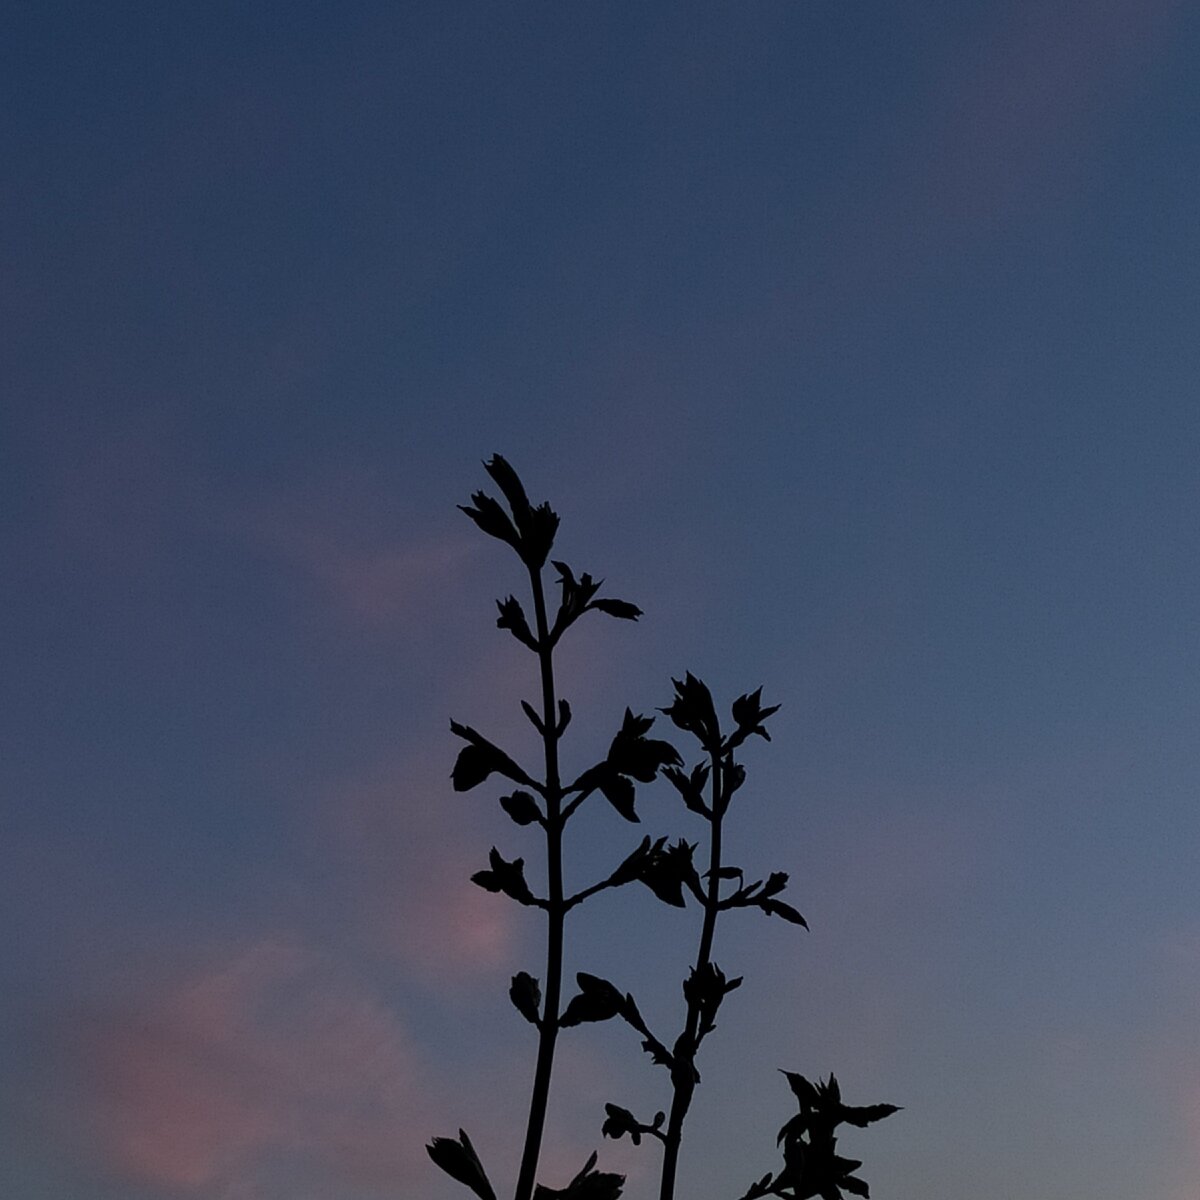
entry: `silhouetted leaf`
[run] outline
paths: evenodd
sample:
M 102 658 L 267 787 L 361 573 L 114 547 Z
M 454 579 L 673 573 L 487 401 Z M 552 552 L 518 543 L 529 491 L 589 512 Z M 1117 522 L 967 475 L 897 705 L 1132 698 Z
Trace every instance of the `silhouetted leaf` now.
M 532 1024 L 536 1026 L 540 1025 L 541 990 L 538 980 L 525 972 L 520 972 L 512 978 L 509 994 L 513 1004 L 521 1014 Z
M 627 993 L 623 998 L 619 1014 L 632 1028 L 646 1036 L 650 1036 L 639 1009 L 631 994 Z
M 544 564 L 552 547 L 559 523 L 559 517 L 552 509 L 549 504 L 545 502 L 531 509 L 530 528 L 528 539 L 528 554 L 527 563 L 533 570 L 540 570 Z
M 551 634 L 551 641 L 556 641 L 563 631 L 586 611 L 602 581 L 596 581 L 585 571 L 577 581 L 569 565 L 556 559 L 552 564 L 559 574 L 559 581 L 561 589 L 561 601 Z
M 535 905 L 539 903 L 530 890 L 523 874 L 523 858 L 518 858 L 509 862 L 493 847 L 489 854 L 490 869 L 477 872 L 471 876 L 471 881 L 488 891 L 506 895 L 520 903 L 527 905 Z
M 819 1094 L 815 1085 L 802 1075 L 784 1070 L 781 1070 L 798 1101 L 804 1107 L 815 1107 L 819 1100 Z
M 597 1157 L 594 1152 L 581 1171 L 565 1189 L 557 1190 L 538 1185 L 534 1192 L 534 1200 L 616 1200 L 620 1197 L 625 1176 L 599 1172 L 594 1169 Z
M 512 511 L 512 523 L 515 527 L 516 539 L 513 543 L 522 559 L 531 570 L 539 570 L 545 563 L 558 526 L 558 517 L 546 502 L 534 508 L 530 503 L 517 473 L 503 457 L 497 454 L 483 465 L 502 491 Z M 471 497 L 479 508 L 479 493 Z
M 707 817 L 711 816 L 711 811 L 704 798 L 704 789 L 709 776 L 709 768 L 707 764 L 701 763 L 688 775 L 676 766 L 665 766 L 662 771 L 663 776 L 669 780 L 679 793 L 688 809 Z
M 434 1137 L 426 1148 L 431 1160 L 455 1180 L 466 1185 L 482 1200 L 497 1200 L 473 1146 L 465 1132 L 459 1129 L 459 1140 L 441 1137 Z
M 503 809 L 516 824 L 525 826 L 542 820 L 542 813 L 534 797 L 529 792 L 518 790 L 501 798 L 500 803 Z
M 789 1119 L 780 1129 L 777 1135 L 777 1144 L 790 1140 L 794 1141 L 809 1130 L 809 1115 L 805 1110 L 800 1113 Z
M 661 840 L 653 846 L 641 865 L 638 878 L 663 902 L 674 907 L 685 907 L 684 888 L 694 893 L 699 890 L 700 884 L 692 859 L 696 846 L 681 840 L 668 847 L 664 847 Z
M 672 679 L 676 695 L 670 706 L 661 710 L 679 728 L 693 734 L 710 753 L 719 752 L 721 741 L 719 726 L 710 691 L 703 682 L 687 672 L 684 682 Z
M 473 507 L 457 506 L 485 533 L 507 543 L 519 551 L 519 538 L 512 521 L 498 502 L 481 491 L 475 491 L 471 496 Z
M 762 897 L 770 897 L 776 895 L 785 888 L 789 878 L 788 873 L 780 871 L 776 871 L 771 873 L 763 886 Z
M 630 709 L 626 708 L 622 726 L 611 742 L 606 761 L 614 770 L 639 782 L 648 783 L 653 781 L 661 767 L 680 763 L 681 759 L 675 748 L 665 741 L 645 738 L 645 734 L 653 724 L 653 718 L 634 715 Z
M 654 1064 L 662 1066 L 673 1071 L 675 1064 L 674 1057 L 660 1041 L 652 1036 L 647 1036 L 642 1042 L 642 1049 L 649 1054 Z
M 683 992 L 689 1008 L 696 1008 L 699 1015 L 698 1033 L 701 1039 L 713 1029 L 717 1012 L 725 995 L 741 985 L 742 976 L 728 981 L 720 968 L 710 961 L 698 969 L 692 968 L 683 983 Z
M 840 1106 L 839 1117 L 841 1121 L 858 1127 L 865 1127 L 872 1123 L 885 1118 L 901 1110 L 898 1106 L 887 1104 L 879 1104 L 870 1106 L 856 1107 Z
M 609 598 L 599 598 L 592 601 L 588 607 L 603 612 L 612 617 L 636 621 L 643 614 L 641 609 L 631 603 L 622 600 Z
M 527 620 L 519 602 L 515 596 L 511 595 L 504 600 L 496 602 L 500 613 L 496 623 L 498 628 L 509 630 L 517 640 L 535 652 L 539 649 L 537 642 L 528 625 Z
M 638 879 L 643 864 L 647 856 L 652 850 L 651 840 L 647 835 L 639 844 L 608 877 L 608 882 L 614 886 L 620 886 Z
M 598 789 L 605 798 L 622 817 L 631 822 L 636 823 L 640 820 L 634 808 L 635 794 L 634 786 L 628 779 L 614 771 L 609 771 L 599 777 Z
M 539 734 L 544 736 L 547 731 L 541 717 L 533 707 L 525 700 L 520 701 L 522 709 L 529 720 Z
M 793 907 L 782 901 L 765 896 L 757 897 L 757 906 L 768 915 L 776 915 L 791 923 L 801 926 L 808 930 L 807 920 Z
M 556 729 L 557 736 L 561 737 L 569 724 L 571 719 L 571 710 L 568 702 L 564 699 L 558 700 L 558 723 Z
M 769 741 L 770 737 L 762 723 L 768 717 L 777 711 L 780 706 L 776 705 L 765 708 L 761 706 L 761 686 L 752 693 L 741 696 L 732 704 L 732 715 L 737 729 L 726 742 L 726 749 L 733 749 L 751 735 L 757 735 Z
M 759 1200 L 771 1194 L 774 1177 L 773 1173 L 769 1172 L 751 1185 L 739 1200 Z
M 627 1134 L 635 1146 L 641 1143 L 641 1129 L 640 1124 L 630 1111 L 624 1108 L 610 1103 L 605 1103 L 606 1118 L 602 1125 L 602 1136 L 616 1140 Z
M 492 458 L 484 463 L 485 468 L 500 488 L 515 517 L 523 517 L 531 508 L 524 488 L 516 472 L 503 456 L 495 453 Z
M 632 995 L 627 992 L 622 1001 L 618 1015 L 628 1024 L 643 1036 L 642 1049 L 650 1055 L 654 1063 L 670 1069 L 674 1068 L 674 1058 L 666 1048 L 649 1030 Z M 653 1127 L 658 1128 L 656 1123 Z
M 569 1003 L 559 1019 L 559 1027 L 567 1027 L 586 1022 L 605 1021 L 621 1014 L 625 998 L 616 987 L 606 980 L 586 973 L 578 973 L 576 978 L 581 991 Z
M 458 754 L 451 776 L 453 788 L 457 791 L 468 791 L 485 780 L 493 773 L 499 773 L 518 783 L 533 786 L 533 780 L 507 755 L 472 728 L 451 721 L 450 726 L 453 733 L 469 743 Z
M 852 1173 L 862 1166 L 860 1161 L 841 1157 L 836 1154 L 835 1128 L 843 1122 L 863 1126 L 899 1111 L 894 1105 L 877 1105 L 858 1108 L 843 1105 L 837 1078 L 832 1073 L 826 1081 L 811 1082 L 802 1075 L 784 1071 L 784 1075 L 799 1103 L 800 1112 L 779 1130 L 779 1139 L 783 1147 L 785 1168 L 775 1182 L 786 1185 L 796 1198 L 827 1197 L 842 1200 L 844 1191 L 856 1196 L 868 1196 L 867 1184 Z
M 471 493 L 472 506 L 459 506 L 482 531 L 511 545 L 530 569 L 536 571 L 545 563 L 557 530 L 558 518 L 548 504 L 532 507 L 514 470 L 501 455 L 496 455 L 483 465 L 500 488 L 512 511 L 511 518 L 499 502 L 482 491 Z

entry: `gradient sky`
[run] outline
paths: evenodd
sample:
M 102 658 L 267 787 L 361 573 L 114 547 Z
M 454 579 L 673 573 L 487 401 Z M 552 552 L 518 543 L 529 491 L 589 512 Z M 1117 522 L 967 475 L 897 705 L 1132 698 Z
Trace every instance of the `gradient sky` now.
M 732 854 L 752 870 L 786 869 L 812 933 L 735 913 L 718 932 L 717 961 L 745 979 L 706 1050 L 680 1194 L 730 1200 L 775 1163 L 774 1132 L 792 1108 L 777 1068 L 839 1075 L 851 1099 L 904 1104 L 904 1113 L 845 1140 L 881 1200 L 1194 1200 L 1200 1183 L 1200 560 L 1200 221 L 1200 10 L 1179 0 L 694 3 L 38 3 L 8 3 L 0 45 L 0 423 L 0 654 L 0 1192 L 17 1200 L 449 1200 L 466 1195 L 427 1162 L 422 1141 L 465 1125 L 505 1193 L 527 1093 L 533 1037 L 503 995 L 514 970 L 541 971 L 537 919 L 466 882 L 492 845 L 536 859 L 537 843 L 502 817 L 491 790 L 453 794 L 451 715 L 529 751 L 516 700 L 536 693 L 529 657 L 494 626 L 493 599 L 522 586 L 516 561 L 456 512 L 498 450 L 563 514 L 558 551 L 646 610 L 637 626 L 597 618 L 563 649 L 563 682 L 576 714 L 567 752 L 579 766 L 611 736 L 625 704 L 650 712 L 690 668 L 726 700 L 762 683 L 776 740 L 750 747 Z M 601 1024 L 563 1035 L 544 1178 L 560 1186 L 594 1147 L 648 1197 L 658 1154 L 598 1139 L 604 1100 L 651 1112 L 665 1102 L 662 1079 L 622 1030 Z M 621 893 L 580 913 L 569 966 L 617 976 L 670 1029 L 696 918 Z M 641 835 L 607 811 L 584 812 L 568 868 L 586 882 Z M 668 788 L 641 797 L 644 832 L 702 835 Z

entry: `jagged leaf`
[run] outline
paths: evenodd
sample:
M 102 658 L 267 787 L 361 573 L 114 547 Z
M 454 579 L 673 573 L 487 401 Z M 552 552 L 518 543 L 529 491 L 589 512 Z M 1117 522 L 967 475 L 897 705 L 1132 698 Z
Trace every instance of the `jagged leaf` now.
M 622 726 L 611 742 L 606 761 L 617 772 L 643 783 L 651 783 L 662 766 L 679 764 L 682 760 L 675 748 L 665 741 L 646 738 L 645 734 L 653 724 L 653 719 L 641 715 L 635 716 L 630 709 L 626 708 Z
M 552 564 L 559 574 L 559 581 L 561 589 L 561 601 L 551 634 L 552 641 L 556 641 L 563 631 L 587 610 L 602 581 L 596 581 L 586 572 L 577 580 L 570 567 L 564 562 L 555 560 Z
M 732 704 L 732 716 L 737 728 L 726 744 L 726 749 L 733 749 L 751 735 L 757 735 L 769 741 L 771 737 L 762 723 L 780 708 L 779 704 L 763 708 L 761 704 L 761 686 L 752 693 L 740 697 Z
M 490 869 L 477 872 L 471 876 L 471 881 L 488 891 L 506 895 L 522 904 L 533 905 L 538 902 L 530 890 L 524 876 L 524 862 L 521 857 L 507 862 L 494 846 L 489 853 Z
M 703 682 L 687 672 L 684 681 L 672 680 L 676 693 L 674 700 L 668 707 L 660 710 L 679 728 L 694 735 L 711 754 L 719 751 L 721 743 L 719 724 L 710 691 Z
M 484 533 L 503 541 L 519 550 L 519 536 L 511 520 L 498 502 L 481 491 L 475 491 L 471 496 L 473 507 L 458 506 Z
M 519 602 L 515 596 L 510 595 L 504 600 L 496 600 L 500 615 L 496 623 L 498 628 L 509 630 L 516 639 L 530 649 L 536 652 L 538 648 L 537 641 L 532 632 Z
M 786 887 L 789 877 L 788 873 L 780 871 L 771 873 L 763 886 L 762 899 L 776 895 Z
M 673 1070 L 675 1063 L 674 1057 L 665 1045 L 649 1034 L 642 1042 L 642 1049 L 651 1057 L 653 1064 L 665 1067 L 669 1070 Z
M 460 1128 L 458 1140 L 442 1137 L 434 1137 L 426 1148 L 431 1160 L 455 1180 L 466 1185 L 482 1200 L 496 1200 L 495 1194 L 472 1144 L 464 1131 Z
M 815 1085 L 802 1075 L 797 1073 L 781 1070 L 795 1096 L 802 1106 L 815 1107 L 819 1101 L 819 1094 Z
M 500 488 L 512 511 L 512 524 L 515 528 L 515 539 L 512 543 L 522 559 L 531 570 L 539 570 L 544 564 L 552 545 L 560 521 L 547 502 L 535 507 L 530 504 L 524 488 L 515 470 L 501 455 L 496 454 L 483 465 Z M 480 493 L 471 497 L 478 508 Z
M 534 1200 L 618 1200 L 621 1194 L 624 1181 L 623 1175 L 595 1171 L 597 1155 L 593 1153 L 583 1168 L 565 1189 L 557 1190 L 538 1185 L 535 1189 Z
M 681 840 L 665 848 L 661 840 L 653 846 L 643 861 L 638 877 L 661 901 L 674 907 L 685 907 L 684 888 L 694 893 L 699 890 L 699 880 L 692 859 L 696 846 Z

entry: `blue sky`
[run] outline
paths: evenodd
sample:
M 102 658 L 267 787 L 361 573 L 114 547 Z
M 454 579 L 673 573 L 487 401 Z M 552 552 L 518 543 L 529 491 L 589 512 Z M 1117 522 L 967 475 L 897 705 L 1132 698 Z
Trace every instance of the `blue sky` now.
M 1007 0 L 989 4 L 219 4 L 13 4 L 2 46 L 0 542 L 5 569 L 0 690 L 0 989 L 0 1191 L 31 1200 L 265 1200 L 460 1195 L 424 1158 L 424 1139 L 466 1125 L 506 1191 L 533 1048 L 503 995 L 513 971 L 538 968 L 537 925 L 466 882 L 492 845 L 537 857 L 487 795 L 451 792 L 451 715 L 530 750 L 516 701 L 537 688 L 527 662 L 493 627 L 493 599 L 521 586 L 512 562 L 456 512 L 498 450 L 562 513 L 561 553 L 646 610 L 641 623 L 583 627 L 562 661 L 579 763 L 605 743 L 622 711 L 667 704 L 671 677 L 691 668 L 727 700 L 762 683 L 776 740 L 754 748 L 734 845 L 748 868 L 787 869 L 811 934 L 760 921 L 719 933 L 718 961 L 747 980 L 711 1045 L 682 1175 L 690 1194 L 734 1197 L 770 1166 L 789 1096 L 773 1068 L 839 1074 L 849 1095 L 906 1109 L 849 1143 L 879 1200 L 1193 1198 L 1200 1169 L 1200 949 L 1198 454 L 1200 21 L 1177 0 Z M 603 1101 L 651 1110 L 666 1101 L 637 1048 L 603 1025 L 563 1040 L 546 1176 L 570 1175 L 597 1142 Z M 571 967 L 626 972 L 645 1009 L 672 1019 L 693 918 L 620 895 L 580 916 Z M 630 831 L 600 812 L 586 815 L 569 867 L 585 879 L 626 848 Z M 654 1151 L 601 1145 L 633 1197 L 652 1194 Z M 700 834 L 657 786 L 640 801 L 646 833 Z

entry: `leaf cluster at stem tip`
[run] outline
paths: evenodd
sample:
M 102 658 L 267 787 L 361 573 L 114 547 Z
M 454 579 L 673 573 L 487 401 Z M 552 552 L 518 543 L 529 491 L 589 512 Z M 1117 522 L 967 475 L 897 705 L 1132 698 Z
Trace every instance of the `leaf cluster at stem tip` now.
M 750 736 L 757 735 L 769 741 L 770 736 L 762 722 L 779 710 L 779 705 L 761 706 L 761 687 L 734 700 L 731 710 L 735 728 L 727 737 L 723 737 L 712 696 L 708 686 L 688 671 L 683 681 L 672 679 L 676 695 L 669 706 L 660 710 L 680 729 L 692 734 L 710 755 L 719 756 L 735 749 Z
M 547 501 L 533 507 L 516 472 L 501 455 L 497 454 L 483 464 L 485 469 L 500 489 L 508 504 L 511 516 L 499 502 L 482 491 L 472 493 L 470 506 L 458 506 L 483 532 L 512 546 L 529 569 L 539 571 L 548 557 L 560 520 Z

